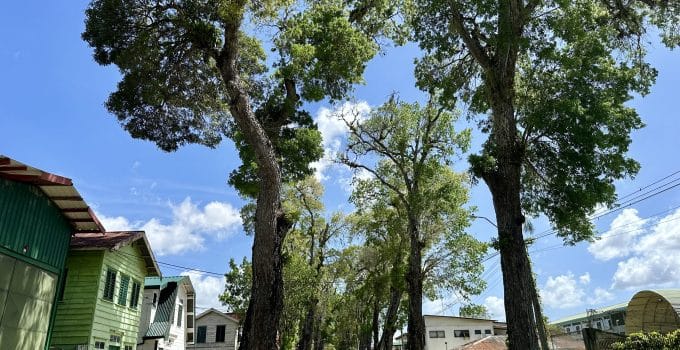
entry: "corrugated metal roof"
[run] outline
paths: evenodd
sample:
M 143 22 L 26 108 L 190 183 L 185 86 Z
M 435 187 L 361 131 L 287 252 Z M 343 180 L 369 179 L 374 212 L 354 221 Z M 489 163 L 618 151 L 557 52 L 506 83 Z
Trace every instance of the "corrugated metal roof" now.
M 93 212 L 73 185 L 71 179 L 49 173 L 39 169 L 29 166 L 6 156 L 0 155 L 0 177 L 14 181 L 32 184 L 40 188 L 57 206 L 76 232 L 103 232 L 106 231 Z
M 175 302 L 178 290 L 178 282 L 172 281 L 167 283 L 167 286 L 161 290 L 154 320 L 150 325 L 143 338 L 146 339 L 163 338 L 167 338 L 173 321 Z
M 628 304 L 625 326 L 626 334 L 643 331 L 646 332 L 652 331 L 667 332 L 675 330 L 680 328 L 680 290 L 674 289 L 672 290 L 646 290 L 636 293 Z
M 99 250 L 103 249 L 110 250 L 117 250 L 125 246 L 132 244 L 137 244 L 140 248 L 142 256 L 146 264 L 147 275 L 152 276 L 161 276 L 160 270 L 144 231 L 112 231 L 104 234 L 98 233 L 76 233 L 72 238 L 70 244 L 70 248 L 76 250 Z
M 506 342 L 507 336 L 504 335 L 500 336 L 489 336 L 472 342 L 464 345 L 459 349 L 463 350 L 506 350 L 507 348 Z
M 581 313 L 577 314 L 560 319 L 550 322 L 552 324 L 558 324 L 574 322 L 588 319 L 588 315 L 586 311 Z M 596 315 L 604 313 L 609 313 L 617 311 L 622 311 L 626 310 L 628 304 L 629 303 L 625 302 L 609 306 L 596 309 Z
M 189 293 L 194 293 L 194 289 L 189 276 L 168 276 L 166 277 L 149 277 L 145 278 L 144 285 L 145 288 L 156 288 L 163 289 L 168 283 L 173 282 L 182 284 L 187 288 Z

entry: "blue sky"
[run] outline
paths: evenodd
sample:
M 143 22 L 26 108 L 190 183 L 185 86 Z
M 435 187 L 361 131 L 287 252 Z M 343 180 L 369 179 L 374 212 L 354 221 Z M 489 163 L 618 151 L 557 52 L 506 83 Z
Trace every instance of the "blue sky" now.
M 237 213 L 243 202 L 226 183 L 227 174 L 240 163 L 229 140 L 214 149 L 188 145 L 173 153 L 164 153 L 149 142 L 132 139 L 102 105 L 120 77 L 114 67 L 100 67 L 91 59 L 91 51 L 80 38 L 83 28 L 85 1 L 50 2 L 24 1 L 7 3 L 0 16 L 0 153 L 38 168 L 72 178 L 77 188 L 110 229 L 145 229 L 150 236 L 159 261 L 221 273 L 225 271 L 228 259 L 249 256 L 252 242 L 241 230 Z M 676 253 L 680 247 L 680 213 L 670 209 L 680 205 L 680 191 L 674 189 L 597 220 L 598 231 L 613 235 L 594 244 L 581 243 L 573 247 L 555 247 L 560 241 L 554 238 L 541 239 L 530 249 L 547 315 L 552 320 L 591 308 L 627 301 L 639 289 L 680 287 L 680 259 Z M 617 182 L 619 194 L 625 195 L 680 169 L 677 153 L 680 145 L 677 111 L 680 81 L 678 54 L 654 43 L 649 57 L 660 72 L 650 95 L 631 102 L 648 126 L 634 133 L 630 154 L 641 163 L 642 169 L 636 178 Z M 414 87 L 412 60 L 419 54 L 414 46 L 395 48 L 374 59 L 367 68 L 366 85 L 355 88 L 355 105 L 367 107 L 380 105 L 391 92 L 398 92 L 404 101 L 421 100 L 425 96 Z M 325 200 L 328 210 L 346 209 L 348 171 L 330 165 L 324 172 L 327 191 Z M 487 305 L 496 317 L 502 318 L 502 287 L 497 257 L 488 261 L 485 275 L 490 288 L 473 301 Z M 326 138 L 325 145 L 331 150 L 342 142 L 344 131 L 330 116 L 334 106 L 315 104 L 307 107 L 315 116 Z M 199 291 L 199 306 L 218 306 L 214 296 L 223 289 L 221 278 L 194 272 L 192 278 Z M 494 217 L 488 189 L 482 183 L 472 189 L 471 205 L 478 206 L 480 216 Z M 456 314 L 457 308 L 449 298 L 425 303 L 426 312 Z M 495 228 L 483 220 L 477 220 L 469 229 L 481 239 L 490 239 Z M 179 274 L 187 270 L 163 265 L 165 275 Z M 534 222 L 537 234 L 548 229 L 547 222 L 539 219 Z M 477 134 L 473 142 L 478 145 L 484 139 Z

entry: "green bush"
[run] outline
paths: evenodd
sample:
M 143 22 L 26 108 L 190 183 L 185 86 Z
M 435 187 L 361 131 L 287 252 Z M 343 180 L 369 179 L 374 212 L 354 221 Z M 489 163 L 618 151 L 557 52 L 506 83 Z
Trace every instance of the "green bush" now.
M 625 341 L 612 344 L 611 349 L 616 350 L 676 350 L 680 349 L 680 329 L 667 334 L 662 334 L 657 332 L 643 333 L 634 333 L 628 336 Z

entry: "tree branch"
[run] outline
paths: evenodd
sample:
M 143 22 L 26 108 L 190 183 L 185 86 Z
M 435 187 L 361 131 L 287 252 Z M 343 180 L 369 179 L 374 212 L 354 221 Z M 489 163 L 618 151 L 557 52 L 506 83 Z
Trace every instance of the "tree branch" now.
M 489 71 L 492 69 L 493 63 L 485 49 L 481 44 L 480 39 L 465 27 L 465 19 L 455 5 L 452 5 L 452 15 L 453 19 L 451 23 L 455 32 L 459 34 L 472 55 L 478 63 L 485 71 Z

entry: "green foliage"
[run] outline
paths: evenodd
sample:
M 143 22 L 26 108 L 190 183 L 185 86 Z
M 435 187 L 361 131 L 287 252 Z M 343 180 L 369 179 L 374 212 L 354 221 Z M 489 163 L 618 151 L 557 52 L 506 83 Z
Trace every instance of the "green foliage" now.
M 368 245 L 375 244 L 383 251 L 406 257 L 408 253 L 409 240 L 416 239 L 423 248 L 423 258 L 424 294 L 431 299 L 439 297 L 442 293 L 454 291 L 463 297 L 479 293 L 484 287 L 484 281 L 479 277 L 483 269 L 481 262 L 488 246 L 464 232 L 469 224 L 471 210 L 463 206 L 468 201 L 467 175 L 451 170 L 451 165 L 461 151 L 466 151 L 470 141 L 470 130 L 456 132 L 454 128 L 456 115 L 431 103 L 424 106 L 400 102 L 393 98 L 382 106 L 372 111 L 366 120 L 345 120 L 349 124 L 350 134 L 346 153 L 341 160 L 350 167 L 367 170 L 374 178 L 357 182 L 352 199 L 360 215 L 356 219 L 363 227 Z M 417 233 L 412 236 L 409 220 L 415 221 Z M 400 273 L 404 272 L 405 266 L 400 266 Z M 395 263 L 382 257 L 388 263 Z
M 662 334 L 657 332 L 643 333 L 634 333 L 628 336 L 625 341 L 612 344 L 611 349 L 618 350 L 671 350 L 680 349 L 680 329 L 667 334 Z
M 530 215 L 545 214 L 567 243 L 592 239 L 593 228 L 587 219 L 598 204 L 610 205 L 615 202 L 614 180 L 635 175 L 640 165 L 627 155 L 631 132 L 644 126 L 636 111 L 627 105 L 635 93 L 645 95 L 654 81 L 657 72 L 644 61 L 645 53 L 641 40 L 650 24 L 658 26 L 666 45 L 677 46 L 680 33 L 680 5 L 676 2 L 622 2 L 604 0 L 550 1 L 522 2 L 518 17 L 511 18 L 511 23 L 499 23 L 498 14 L 505 2 L 493 1 L 459 1 L 425 0 L 416 3 L 412 21 L 414 37 L 427 54 L 417 62 L 416 73 L 419 87 L 435 95 L 442 104 L 450 107 L 465 102 L 482 132 L 491 133 L 499 120 L 490 111 L 504 102 L 495 84 L 501 84 L 498 72 L 505 69 L 514 83 L 512 94 L 515 119 L 502 122 L 515 123 L 520 133 L 508 141 L 518 146 L 517 155 L 502 154 L 492 138 L 484 144 L 482 152 L 469 157 L 473 174 L 480 178 L 495 171 L 498 157 L 517 157 L 522 164 L 522 203 L 524 212 Z M 514 49 L 519 53 L 514 67 L 507 67 L 499 60 Z M 518 32 L 501 30 L 504 25 L 515 27 Z M 521 35 L 510 42 L 503 35 Z
M 459 312 L 459 317 L 464 317 L 484 319 L 489 319 L 490 315 L 487 309 L 484 305 L 474 304 L 467 304 L 460 307 Z
M 245 315 L 248 308 L 251 293 L 252 281 L 252 264 L 244 257 L 240 265 L 236 264 L 233 258 L 229 260 L 229 266 L 230 270 L 225 275 L 225 290 L 219 298 L 223 305 L 228 307 L 229 311 L 239 314 L 241 320 L 245 320 Z
M 270 140 L 278 159 L 283 181 L 297 181 L 312 173 L 308 165 L 322 156 L 321 138 L 309 114 L 302 107 L 304 102 L 346 98 L 354 85 L 361 82 L 366 63 L 379 51 L 375 39 L 389 32 L 379 19 L 388 16 L 393 6 L 384 1 L 368 4 L 335 0 L 293 2 L 289 0 L 257 0 L 237 2 L 225 0 L 164 0 L 149 2 L 126 0 L 92 0 L 86 11 L 85 31 L 82 36 L 94 50 L 94 59 L 101 65 L 117 65 L 123 78 L 105 105 L 133 137 L 152 141 L 165 151 L 173 151 L 184 144 L 195 143 L 215 148 L 225 136 L 233 139 L 243 162 L 241 166 L 230 174 L 229 182 L 244 196 L 254 198 L 258 190 L 257 159 L 229 112 L 235 96 L 229 96 L 223 63 L 226 55 L 237 56 L 236 73 L 243 93 Z M 225 34 L 234 26 L 238 27 L 238 44 L 225 42 Z M 354 6 L 364 6 L 363 15 L 357 18 Z M 265 46 L 273 48 L 268 56 Z

